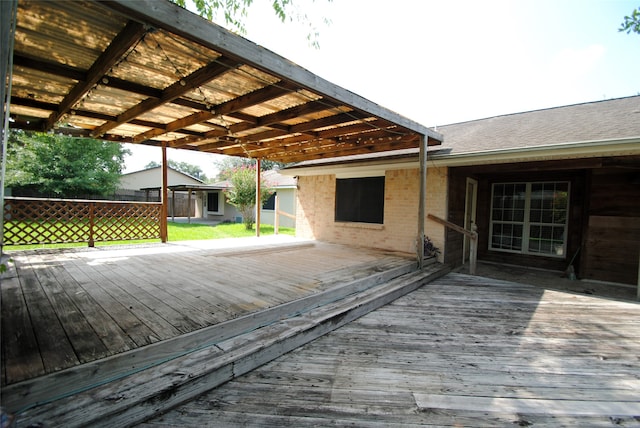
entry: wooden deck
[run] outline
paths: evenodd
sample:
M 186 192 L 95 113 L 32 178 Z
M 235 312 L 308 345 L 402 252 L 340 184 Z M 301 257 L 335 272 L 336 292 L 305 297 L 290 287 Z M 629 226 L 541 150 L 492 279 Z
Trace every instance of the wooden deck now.
M 268 236 L 258 240 L 247 240 L 244 246 L 227 247 L 221 244 L 202 242 L 131 246 L 120 248 L 101 247 L 93 249 L 13 252 L 13 273 L 2 277 L 2 385 L 7 386 L 161 342 L 323 291 L 340 283 L 410 263 L 407 257 L 375 251 L 289 239 L 272 243 Z
M 224 427 L 341 426 L 393 427 L 424 426 L 522 426 L 545 427 L 574 426 L 640 426 L 640 304 L 543 289 L 532 286 L 455 273 L 450 274 L 208 393 L 142 425 L 146 428 L 218 426 Z

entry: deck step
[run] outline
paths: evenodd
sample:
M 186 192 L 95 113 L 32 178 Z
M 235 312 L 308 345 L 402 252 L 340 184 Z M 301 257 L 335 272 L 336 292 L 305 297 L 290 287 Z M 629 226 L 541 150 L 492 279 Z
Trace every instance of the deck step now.
M 41 422 L 49 426 L 130 426 L 155 416 L 262 365 L 382 306 L 446 274 L 450 270 L 439 264 L 432 264 L 423 271 L 404 272 L 407 268 L 381 272 L 375 279 L 361 280 L 267 310 L 267 314 L 258 313 L 247 316 L 242 322 L 246 323 L 244 331 L 220 337 L 220 331 L 210 333 L 206 341 L 203 336 L 185 338 L 191 349 L 179 351 L 184 344 L 173 343 L 178 347 L 170 357 L 158 352 L 153 363 L 140 366 L 141 360 L 132 363 L 140 365 L 126 376 L 115 375 L 97 382 L 92 388 L 82 388 L 54 401 L 42 399 L 17 415 L 19 427 Z

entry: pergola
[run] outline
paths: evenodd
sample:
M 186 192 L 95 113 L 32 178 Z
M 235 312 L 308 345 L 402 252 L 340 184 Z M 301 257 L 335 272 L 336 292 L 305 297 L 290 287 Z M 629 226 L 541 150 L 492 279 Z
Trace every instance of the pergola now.
M 276 54 L 167 1 L 148 0 L 76 1 L 59 2 L 32 0 L 2 2 L 2 32 L 15 31 L 3 38 L 3 80 L 9 84 L 2 114 L 9 113 L 11 127 L 162 147 L 164 165 L 166 165 L 166 147 L 284 162 L 293 162 L 416 147 L 421 147 L 422 190 L 420 197 L 419 236 L 423 235 L 426 170 L 426 145 L 441 144 L 442 135 L 329 82 Z M 163 193 L 167 192 L 165 167 Z M 16 40 L 11 56 L 11 39 Z M 17 9 L 14 22 L 11 9 Z

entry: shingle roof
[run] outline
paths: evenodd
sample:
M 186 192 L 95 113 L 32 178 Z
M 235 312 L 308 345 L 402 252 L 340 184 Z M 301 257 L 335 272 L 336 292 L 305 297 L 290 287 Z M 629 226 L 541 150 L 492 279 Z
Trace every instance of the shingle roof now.
M 558 107 L 494 117 L 444 126 L 437 128 L 445 137 L 445 143 L 437 149 L 451 148 L 450 154 L 454 154 L 492 150 L 523 148 L 593 141 L 616 140 L 636 137 L 640 137 L 640 96 L 630 97 Z
M 640 140 L 640 96 L 627 97 L 545 109 L 499 116 L 441 126 L 436 129 L 444 136 L 443 145 L 429 148 L 429 157 L 443 159 L 454 155 L 460 156 L 500 150 L 535 149 L 557 145 L 586 142 L 636 139 Z M 417 156 L 418 149 L 400 150 L 299 163 L 295 166 L 306 167 L 339 163 L 413 157 Z

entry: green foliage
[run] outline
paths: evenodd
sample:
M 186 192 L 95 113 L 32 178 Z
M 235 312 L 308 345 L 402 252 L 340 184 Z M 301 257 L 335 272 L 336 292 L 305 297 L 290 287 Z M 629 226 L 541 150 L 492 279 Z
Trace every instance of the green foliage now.
M 130 153 L 121 144 L 85 138 L 74 138 L 50 134 L 13 131 L 10 135 L 7 150 L 7 168 L 4 186 L 19 189 L 35 189 L 40 193 L 60 197 L 75 197 L 87 195 L 110 195 L 116 190 L 124 162 L 125 155 Z
M 253 166 L 256 162 L 252 159 L 232 156 L 227 156 L 216 162 L 216 166 L 219 171 L 218 180 L 229 180 L 231 176 L 236 169 L 244 166 L 247 167 Z M 269 160 L 261 160 L 261 171 L 280 169 L 288 165 L 283 163 Z
M 199 15 L 211 21 L 217 21 L 222 22 L 219 15 L 222 15 L 225 26 L 242 35 L 246 34 L 246 28 L 244 23 L 253 0 L 170 0 L 186 9 L 188 4 L 192 4 L 195 8 Z M 293 0 L 272 0 L 272 9 L 277 18 L 283 23 L 287 21 L 291 22 L 296 21 L 308 26 L 308 32 L 307 39 L 310 45 L 317 49 L 319 48 L 319 31 L 307 15 L 296 10 Z M 323 18 L 322 21 L 326 26 L 330 23 L 329 19 Z
M 255 236 L 255 231 L 248 229 L 241 223 L 223 223 L 215 226 L 200 224 L 194 224 L 176 223 L 168 222 L 168 239 L 172 242 L 187 240 L 195 240 L 218 239 L 233 238 L 250 237 Z M 261 225 L 261 235 L 269 235 L 274 233 L 274 229 L 273 225 Z M 279 227 L 279 234 L 295 235 L 295 229 L 291 228 L 285 228 Z
M 202 168 L 197 165 L 192 164 L 187 162 L 180 162 L 169 159 L 167 162 L 169 167 L 173 169 L 198 179 L 204 182 L 208 182 L 208 177 L 203 173 Z M 145 169 L 156 168 L 161 166 L 160 164 L 154 161 L 150 161 L 145 167 Z
M 190 223 L 192 224 L 168 222 L 168 238 L 170 242 L 184 241 L 189 240 L 201 240 L 248 237 L 255 236 L 255 231 L 249 230 L 242 224 L 228 223 L 219 224 L 214 226 L 204 224 Z M 87 243 L 66 243 L 62 244 L 44 244 L 22 245 L 5 245 L 4 248 L 13 251 L 21 250 L 63 248 L 87 247 Z M 158 239 L 150 239 L 146 240 L 118 241 L 102 241 L 94 243 L 97 246 L 102 246 L 140 244 L 144 244 L 158 242 Z M 274 229 L 273 225 L 261 225 L 261 235 L 266 236 L 274 233 Z M 279 233 L 285 235 L 295 235 L 295 229 L 279 227 Z M 8 267 L 5 261 L 5 268 Z
M 621 23 L 621 27 L 619 29 L 620 32 L 625 32 L 629 35 L 632 31 L 640 35 L 640 9 L 634 9 L 630 15 L 624 17 L 624 21 Z
M 243 217 L 244 223 L 247 230 L 251 230 L 255 221 L 255 216 L 254 212 L 256 204 L 256 169 L 255 165 L 249 166 L 244 165 L 232 170 L 229 179 L 231 183 L 232 187 L 225 192 L 228 202 L 236 207 Z M 260 196 L 261 205 L 265 203 L 273 192 L 261 177 L 260 182 L 261 191 Z

